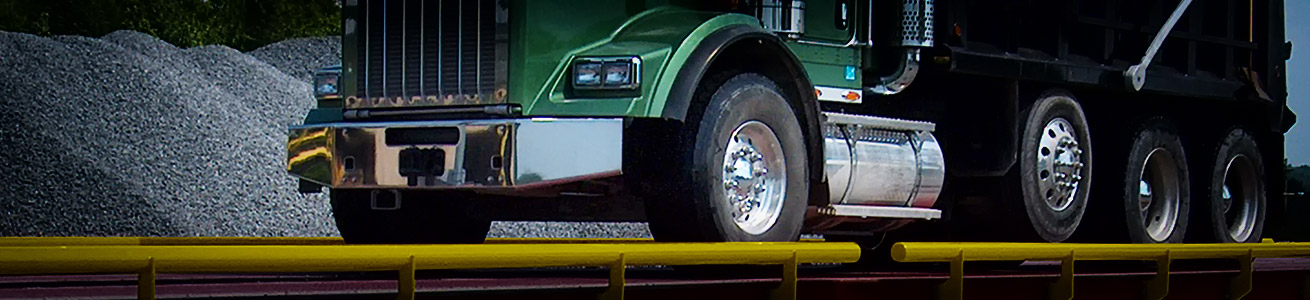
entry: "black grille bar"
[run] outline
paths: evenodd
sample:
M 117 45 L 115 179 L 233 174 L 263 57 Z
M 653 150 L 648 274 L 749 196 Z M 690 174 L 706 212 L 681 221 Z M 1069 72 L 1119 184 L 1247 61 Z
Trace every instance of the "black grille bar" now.
M 354 16 L 358 29 L 356 45 L 356 90 L 353 97 L 347 97 L 346 108 L 488 104 L 504 103 L 506 96 L 506 78 L 508 31 L 506 8 L 499 1 L 481 0 L 360 0 Z

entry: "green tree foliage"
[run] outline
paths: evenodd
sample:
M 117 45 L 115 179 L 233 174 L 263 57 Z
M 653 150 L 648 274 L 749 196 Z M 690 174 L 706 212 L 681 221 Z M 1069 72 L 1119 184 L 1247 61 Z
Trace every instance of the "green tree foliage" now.
M 1287 181 L 1286 192 L 1291 193 L 1305 193 L 1310 190 L 1310 165 L 1305 165 L 1294 167 L 1284 158 L 1284 172 Z
M 336 35 L 340 33 L 340 0 L 71 0 L 0 0 L 0 31 L 22 32 L 40 35 L 79 35 L 97 37 L 118 30 L 133 30 L 146 33 L 181 47 L 220 44 L 246 51 L 277 41 L 297 37 Z

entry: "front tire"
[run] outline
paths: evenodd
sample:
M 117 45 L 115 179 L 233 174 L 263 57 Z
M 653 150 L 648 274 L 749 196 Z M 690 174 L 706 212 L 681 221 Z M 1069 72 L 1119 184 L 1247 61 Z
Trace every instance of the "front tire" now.
M 488 219 L 474 216 L 468 204 L 472 195 L 440 191 L 401 191 L 358 189 L 331 189 L 330 195 L 334 218 L 341 235 L 347 244 L 482 244 L 492 222 Z
M 702 112 L 688 117 L 687 124 L 670 151 L 673 165 L 678 171 L 668 178 L 646 203 L 651 232 L 657 240 L 697 242 L 752 241 L 795 241 L 799 237 L 809 190 L 805 146 L 798 118 L 774 82 L 759 74 L 744 73 L 735 75 L 711 77 L 698 88 L 696 102 L 705 104 Z

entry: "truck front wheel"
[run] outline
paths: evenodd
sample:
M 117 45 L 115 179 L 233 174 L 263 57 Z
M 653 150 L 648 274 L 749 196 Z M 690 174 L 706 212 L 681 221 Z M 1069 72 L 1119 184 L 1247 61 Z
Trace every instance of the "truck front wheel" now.
M 696 94 L 698 102 L 705 105 L 701 113 L 690 116 L 673 149 L 668 149 L 673 159 L 670 166 L 678 168 L 671 178 L 657 179 L 665 181 L 646 202 L 651 231 L 655 238 L 662 241 L 686 241 L 709 242 L 732 241 L 794 241 L 799 237 L 809 190 L 807 185 L 806 150 L 798 119 L 774 82 L 759 74 L 743 73 L 730 76 L 711 77 L 700 85 Z
M 467 204 L 471 195 L 440 191 L 406 191 L 359 189 L 331 189 L 330 195 L 334 218 L 341 235 L 347 244 L 474 244 L 483 242 L 491 224 L 491 220 L 473 216 Z

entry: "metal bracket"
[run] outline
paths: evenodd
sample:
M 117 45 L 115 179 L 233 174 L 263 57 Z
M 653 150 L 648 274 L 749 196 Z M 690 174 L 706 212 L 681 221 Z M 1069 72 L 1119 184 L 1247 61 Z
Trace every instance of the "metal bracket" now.
M 138 274 L 138 286 L 137 295 L 138 299 L 156 299 L 156 287 L 157 271 L 154 257 L 149 257 L 146 267 L 141 270 Z
M 1172 256 L 1169 250 L 1166 250 L 1164 255 L 1156 260 L 1156 275 L 1147 280 L 1144 299 L 1149 300 L 1160 300 L 1165 298 L 1169 292 L 1169 285 L 1170 267 L 1172 260 Z
M 410 255 L 405 265 L 399 270 L 398 287 L 398 292 L 397 299 L 402 300 L 411 300 L 415 299 L 416 293 L 416 279 L 415 275 L 416 269 L 414 256 Z
M 790 258 L 783 262 L 782 278 L 779 286 L 771 292 L 770 299 L 775 300 L 793 300 L 797 299 L 798 271 L 798 257 L 796 252 L 792 250 Z
M 1251 292 L 1253 288 L 1253 271 L 1254 249 L 1249 249 L 1246 254 L 1238 257 L 1238 262 L 1240 267 L 1240 271 L 1238 275 L 1234 277 L 1230 283 L 1229 295 L 1228 299 L 1235 300 L 1239 300 L 1243 298 Z
M 1058 280 L 1051 287 L 1049 295 L 1049 299 L 1054 300 L 1069 300 L 1073 299 L 1074 293 L 1074 272 L 1075 258 L 1074 251 L 1071 250 L 1068 255 L 1063 258 L 1061 262 L 1061 274 Z
M 944 300 L 963 300 L 963 266 L 964 260 L 963 255 L 964 251 L 960 250 L 955 257 L 949 260 L 949 265 L 950 271 L 948 279 L 938 286 L 937 299 Z
M 605 291 L 601 294 L 599 298 L 605 300 L 622 300 L 625 296 L 625 287 L 626 283 L 625 279 L 626 273 L 626 260 L 625 253 L 620 253 L 618 259 L 609 265 L 609 284 Z
M 1161 29 L 1154 38 L 1145 55 L 1139 63 L 1128 68 L 1125 72 L 1125 78 L 1132 87 L 1134 91 L 1140 91 L 1144 85 L 1146 78 L 1146 71 L 1160 48 L 1164 40 L 1169 34 L 1176 23 L 1189 6 L 1192 0 L 1183 0 L 1173 12 Z

